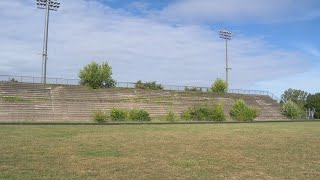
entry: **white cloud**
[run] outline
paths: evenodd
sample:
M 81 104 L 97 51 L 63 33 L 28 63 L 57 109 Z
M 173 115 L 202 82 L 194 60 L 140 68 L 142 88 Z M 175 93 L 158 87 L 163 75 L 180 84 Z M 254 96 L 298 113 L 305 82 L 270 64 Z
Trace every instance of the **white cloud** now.
M 320 4 L 318 0 L 305 0 L 301 1 L 295 0 L 178 0 L 177 2 L 168 6 L 162 13 L 173 20 L 188 22 L 210 21 L 217 22 L 228 22 L 263 23 L 309 19 L 315 18 L 320 16 Z
M 209 86 L 217 77 L 224 78 L 225 56 L 224 42 L 217 37 L 217 32 L 202 26 L 194 25 L 173 26 L 169 24 L 158 22 L 151 18 L 134 17 L 123 11 L 115 10 L 94 1 L 74 0 L 62 1 L 62 8 L 57 12 L 52 12 L 51 17 L 49 45 L 48 77 L 54 77 L 75 78 L 80 68 L 93 60 L 108 60 L 113 67 L 115 78 L 119 81 L 136 81 L 140 79 L 146 81 L 154 80 L 167 84 Z M 41 56 L 37 55 L 42 52 L 42 47 L 44 12 L 36 9 L 35 5 L 32 0 L 18 0 L 11 4 L 9 0 L 0 2 L 0 25 L 5 28 L 0 28 L 0 50 L 0 74 L 34 75 L 40 77 L 41 69 Z M 233 69 L 230 74 L 231 88 L 246 88 L 260 81 L 270 80 L 278 77 L 306 71 L 310 66 L 303 53 L 275 49 L 269 43 L 258 37 L 251 37 L 239 36 L 230 43 L 230 65 Z M 12 9 L 22 9 L 22 11 L 12 11 Z
M 264 89 L 275 93 L 279 98 L 284 91 L 290 88 L 296 89 L 300 89 L 306 91 L 310 93 L 319 93 L 320 91 L 320 86 L 319 79 L 320 73 L 318 69 L 320 68 L 320 64 L 318 63 L 309 71 L 304 73 L 292 74 L 291 76 L 283 77 L 279 77 L 272 80 L 257 82 L 253 87 L 261 89 Z

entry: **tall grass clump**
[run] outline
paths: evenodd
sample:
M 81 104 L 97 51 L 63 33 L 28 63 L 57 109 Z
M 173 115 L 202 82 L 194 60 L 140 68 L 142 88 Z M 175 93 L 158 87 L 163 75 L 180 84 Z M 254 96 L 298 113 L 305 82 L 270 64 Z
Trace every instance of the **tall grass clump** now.
M 242 121 L 253 121 L 257 116 L 257 111 L 256 109 L 251 107 L 245 103 L 245 101 L 239 99 L 234 103 L 230 112 L 231 117 L 235 119 L 235 120 Z
M 284 103 L 283 102 L 282 109 L 282 114 L 289 118 L 293 119 L 297 119 L 302 117 L 303 113 L 303 111 L 299 106 L 299 105 L 290 100 L 288 101 Z
M 173 111 L 169 111 L 166 117 L 166 121 L 170 122 L 174 122 L 176 119 L 175 115 Z
M 95 114 L 93 116 L 95 117 L 93 117 L 95 122 L 102 123 L 107 122 L 108 118 L 108 116 L 105 111 L 100 110 L 93 113 Z

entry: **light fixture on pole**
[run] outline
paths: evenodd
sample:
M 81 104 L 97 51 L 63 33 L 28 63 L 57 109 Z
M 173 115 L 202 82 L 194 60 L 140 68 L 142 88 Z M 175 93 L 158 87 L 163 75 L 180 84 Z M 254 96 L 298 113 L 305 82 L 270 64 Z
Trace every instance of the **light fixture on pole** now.
M 60 3 L 56 0 L 36 0 L 37 2 L 37 7 L 40 9 L 45 9 L 45 20 L 44 39 L 43 45 L 42 62 L 42 83 L 46 84 L 46 71 L 48 56 L 48 40 L 49 22 L 49 15 L 50 11 L 56 11 L 59 9 L 60 5 Z
M 228 85 L 229 88 L 229 75 L 228 73 L 230 69 L 231 71 L 231 68 L 229 68 L 228 63 L 228 40 L 231 40 L 232 38 L 232 33 L 226 30 L 220 30 L 219 35 L 221 36 L 219 37 L 226 40 L 226 81 Z

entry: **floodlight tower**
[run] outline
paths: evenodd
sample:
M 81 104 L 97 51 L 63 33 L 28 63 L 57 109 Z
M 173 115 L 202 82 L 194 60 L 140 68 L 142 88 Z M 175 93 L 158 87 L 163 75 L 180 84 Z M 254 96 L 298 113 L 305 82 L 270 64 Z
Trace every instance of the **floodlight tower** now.
M 226 81 L 228 84 L 229 87 L 229 75 L 228 73 L 230 69 L 231 71 L 231 68 L 229 68 L 228 63 L 228 40 L 231 40 L 232 36 L 232 33 L 226 30 L 220 30 L 220 33 L 219 31 L 220 38 L 225 39 L 226 41 Z
M 59 9 L 60 5 L 61 4 L 57 1 L 59 0 L 36 0 L 37 2 L 37 7 L 40 9 L 45 9 L 45 20 L 44 39 L 43 45 L 42 62 L 42 83 L 46 84 L 46 72 L 48 56 L 48 40 L 49 22 L 49 15 L 50 11 L 56 11 Z

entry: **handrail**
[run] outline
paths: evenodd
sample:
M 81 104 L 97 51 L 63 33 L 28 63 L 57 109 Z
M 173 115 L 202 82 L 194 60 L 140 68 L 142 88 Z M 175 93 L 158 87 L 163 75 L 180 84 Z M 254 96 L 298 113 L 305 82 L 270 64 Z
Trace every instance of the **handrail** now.
M 2 75 L 0 75 L 0 81 L 9 81 L 14 82 L 29 83 L 40 84 L 42 81 L 42 77 L 26 76 Z M 229 89 L 227 93 L 236 94 L 259 95 L 264 95 L 268 96 L 274 100 L 278 102 L 280 102 L 280 98 L 279 98 L 272 93 L 268 91 L 255 90 L 235 89 Z M 46 80 L 47 84 L 62 85 L 80 85 L 80 81 L 79 79 L 75 79 L 57 78 L 47 77 Z M 211 87 L 202 87 L 190 86 L 168 85 L 162 85 L 165 91 L 166 90 L 185 91 L 186 88 L 195 88 L 200 91 L 205 92 L 209 92 L 210 88 Z M 135 88 L 136 83 L 130 82 L 117 82 L 115 87 L 128 88 Z

